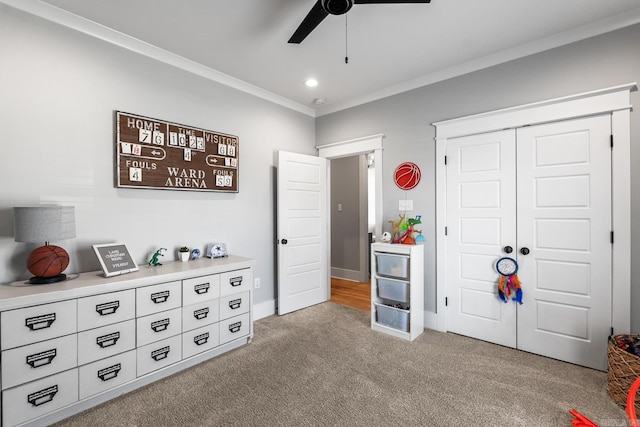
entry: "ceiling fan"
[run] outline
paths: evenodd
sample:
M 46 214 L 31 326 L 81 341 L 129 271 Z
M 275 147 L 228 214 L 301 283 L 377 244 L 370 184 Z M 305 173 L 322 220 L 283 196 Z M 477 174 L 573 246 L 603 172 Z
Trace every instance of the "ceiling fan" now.
M 342 15 L 349 11 L 354 4 L 391 4 L 414 3 L 430 3 L 431 0 L 402 0 L 404 1 L 382 0 L 317 0 L 316 2 L 300 25 L 288 41 L 288 43 L 300 44 L 328 15 Z

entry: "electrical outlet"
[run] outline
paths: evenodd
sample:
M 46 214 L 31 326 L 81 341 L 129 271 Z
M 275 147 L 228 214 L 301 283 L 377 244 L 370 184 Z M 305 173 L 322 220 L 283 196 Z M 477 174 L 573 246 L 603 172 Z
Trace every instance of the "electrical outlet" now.
M 254 285 L 255 289 L 259 289 L 261 287 L 261 283 L 260 278 L 254 278 Z

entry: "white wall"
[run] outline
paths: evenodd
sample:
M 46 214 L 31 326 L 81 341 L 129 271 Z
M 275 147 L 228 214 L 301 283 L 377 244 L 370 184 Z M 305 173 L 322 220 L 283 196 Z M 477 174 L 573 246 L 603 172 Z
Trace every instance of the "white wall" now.
M 71 257 L 68 273 L 101 269 L 90 246 L 97 243 L 120 242 L 126 243 L 135 260 L 144 266 L 157 247 L 170 248 L 162 261 L 176 259 L 175 248 L 184 245 L 203 248 L 210 241 L 225 241 L 231 253 L 257 259 L 256 277 L 261 277 L 262 286 L 255 294 L 255 304 L 274 300 L 274 169 L 277 149 L 315 155 L 314 119 L 310 117 L 49 22 L 0 4 L 0 136 L 0 284 L 30 277 L 25 268 L 27 254 L 36 246 L 13 241 L 13 207 L 46 203 L 76 205 L 77 238 L 57 243 L 69 250 Z M 226 193 L 114 188 L 114 110 L 118 110 L 239 136 L 239 193 Z
M 425 238 L 425 309 L 435 313 L 435 299 L 445 295 L 436 296 L 435 267 L 435 162 L 443 159 L 435 159 L 435 130 L 430 124 L 439 121 L 609 87 L 631 82 L 640 82 L 640 56 L 637 49 L 640 44 L 640 24 L 630 27 L 431 85 L 357 107 L 320 117 L 316 121 L 316 136 L 318 145 L 379 133 L 385 134 L 383 159 L 384 229 L 389 232 L 387 220 L 398 218 L 398 200 L 405 198 L 414 200 L 414 210 L 411 215 L 422 214 L 422 227 Z M 640 332 L 640 311 L 632 309 L 640 305 L 640 190 L 640 151 L 637 144 L 640 133 L 640 94 L 634 91 L 630 97 L 635 110 L 631 113 L 632 167 L 632 193 L 631 197 L 632 243 L 631 323 L 634 334 Z M 415 189 L 407 191 L 399 190 L 393 182 L 393 172 L 399 163 L 412 160 L 422 169 L 422 180 Z

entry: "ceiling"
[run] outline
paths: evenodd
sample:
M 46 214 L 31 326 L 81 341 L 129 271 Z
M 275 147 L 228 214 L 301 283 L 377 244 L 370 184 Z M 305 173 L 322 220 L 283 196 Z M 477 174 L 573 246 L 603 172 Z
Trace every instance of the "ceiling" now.
M 390 95 L 640 22 L 640 0 L 434 0 L 429 4 L 356 4 L 346 16 L 329 16 L 299 45 L 286 43 L 315 1 L 315 0 L 59 0 L 19 0 L 19 4 L 34 3 L 52 10 L 54 6 L 187 59 L 238 80 L 236 84 L 288 102 L 295 108 L 315 116 L 336 111 Z M 319 85 L 311 90 L 302 84 L 309 77 L 317 78 Z M 324 105 L 314 105 L 313 99 L 325 99 Z M 18 0 L 1 0 L 18 5 Z M 345 64 L 345 51 L 350 61 Z

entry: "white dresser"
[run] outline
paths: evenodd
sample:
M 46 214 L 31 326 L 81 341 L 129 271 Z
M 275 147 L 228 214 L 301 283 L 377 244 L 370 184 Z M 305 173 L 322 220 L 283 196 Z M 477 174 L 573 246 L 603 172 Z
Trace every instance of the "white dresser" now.
M 230 256 L 213 260 L 208 258 L 186 262 L 168 262 L 156 267 L 141 267 L 139 272 L 107 278 L 100 272 L 94 272 L 71 275 L 69 280 L 49 285 L 31 285 L 21 282 L 0 286 L 1 413 L 2 427 L 21 425 L 45 426 L 250 342 L 253 335 L 252 292 L 254 260 L 242 257 Z

